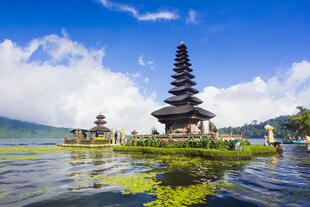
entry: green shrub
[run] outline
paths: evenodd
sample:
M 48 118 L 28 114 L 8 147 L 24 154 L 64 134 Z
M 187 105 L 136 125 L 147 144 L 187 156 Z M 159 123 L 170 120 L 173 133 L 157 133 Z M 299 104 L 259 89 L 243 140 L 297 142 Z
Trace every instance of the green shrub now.
M 244 146 L 243 148 L 251 151 L 253 155 L 265 155 L 278 153 L 276 151 L 276 149 L 274 146 L 270 146 L 256 145 L 247 145 L 249 146 Z
M 171 141 L 160 139 L 159 138 L 155 139 L 154 137 L 150 137 L 142 140 L 134 140 L 127 143 L 126 142 L 126 146 L 132 146 L 153 147 L 158 147 L 163 148 L 161 147 L 168 148 L 194 148 L 215 149 L 229 149 L 229 145 L 232 141 L 226 141 L 216 140 L 216 141 L 209 138 L 201 138 L 197 140 L 194 140 L 190 138 L 187 139 L 182 141 Z M 245 146 L 249 144 L 247 141 L 243 141 L 239 140 L 241 141 L 241 146 Z
M 258 155 L 267 155 L 276 154 L 276 150 L 275 147 L 271 146 L 249 145 L 245 145 L 247 146 L 243 146 L 241 151 L 228 150 L 223 148 L 219 149 L 189 148 L 185 147 L 181 148 L 170 147 L 170 148 L 159 147 L 155 147 L 123 146 L 117 146 L 113 148 L 114 151 L 137 152 L 145 153 L 160 154 L 176 154 L 192 156 L 196 156 L 203 157 L 208 159 L 217 160 L 240 160 L 249 159 L 253 156 Z M 223 142 L 215 142 L 212 144 L 222 146 L 228 144 Z M 168 142 L 161 141 L 158 146 L 162 145 Z M 185 145 L 186 146 L 186 142 L 183 142 L 180 144 Z M 190 145 L 191 141 L 188 141 L 187 144 Z

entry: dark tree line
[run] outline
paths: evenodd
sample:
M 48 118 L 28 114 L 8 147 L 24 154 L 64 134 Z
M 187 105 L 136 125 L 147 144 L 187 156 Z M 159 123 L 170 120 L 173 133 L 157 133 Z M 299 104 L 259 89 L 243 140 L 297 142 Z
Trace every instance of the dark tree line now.
M 295 132 L 291 130 L 286 128 L 286 124 L 288 123 L 290 116 L 279 116 L 279 117 L 262 122 L 258 123 L 257 119 L 253 121 L 249 124 L 245 124 L 244 126 L 238 127 L 227 127 L 219 129 L 220 134 L 221 133 L 226 133 L 230 131 L 231 130 L 233 134 L 237 134 L 241 131 L 242 133 L 245 138 L 263 138 L 267 133 L 265 129 L 264 128 L 265 125 L 270 125 L 274 127 L 274 134 L 275 138 L 284 138 L 288 136 L 288 134 L 290 134 L 295 137 L 296 133 Z

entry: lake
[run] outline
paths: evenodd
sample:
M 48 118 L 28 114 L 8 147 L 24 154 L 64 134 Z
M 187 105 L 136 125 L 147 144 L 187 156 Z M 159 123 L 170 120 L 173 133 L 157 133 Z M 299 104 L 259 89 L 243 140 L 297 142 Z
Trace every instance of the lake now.
M 249 161 L 212 161 L 190 157 L 116 153 L 109 149 L 94 150 L 86 149 L 63 148 L 55 147 L 56 142 L 62 142 L 62 139 L 0 139 L 0 206 L 42 206 L 46 207 L 65 206 L 124 206 L 128 207 L 134 206 L 239 206 L 310 206 L 310 155 L 306 150 L 306 145 L 284 145 L 285 152 L 282 156 L 264 157 L 257 157 Z M 262 144 L 264 139 L 248 139 L 251 143 Z

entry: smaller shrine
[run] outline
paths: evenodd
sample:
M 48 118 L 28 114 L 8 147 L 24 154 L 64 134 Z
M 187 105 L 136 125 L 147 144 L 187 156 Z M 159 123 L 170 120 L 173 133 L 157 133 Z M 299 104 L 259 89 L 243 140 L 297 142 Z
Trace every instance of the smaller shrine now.
M 87 134 L 88 130 L 84 129 L 74 129 L 70 131 L 72 134 L 73 132 L 73 134 L 72 138 L 75 139 L 85 139 L 87 138 Z
M 100 114 L 96 116 L 96 118 L 97 120 L 93 122 L 98 126 L 96 126 L 88 130 L 90 133 L 90 138 L 104 138 L 109 136 L 108 134 L 110 133 L 110 129 L 109 129 L 103 125 L 107 123 L 105 120 L 104 122 L 105 116 L 100 113 Z
M 118 145 L 126 142 L 124 131 L 125 130 L 116 130 L 114 134 L 113 130 L 108 128 L 104 126 L 107 122 L 104 120 L 105 116 L 100 113 L 100 114 L 96 116 L 96 120 L 93 123 L 97 125 L 88 130 L 84 129 L 77 128 L 70 131 L 73 135 L 72 138 L 65 137 L 64 142 L 65 143 L 58 143 L 57 146 L 68 147 L 89 147 L 93 148 L 98 147 L 108 147 Z

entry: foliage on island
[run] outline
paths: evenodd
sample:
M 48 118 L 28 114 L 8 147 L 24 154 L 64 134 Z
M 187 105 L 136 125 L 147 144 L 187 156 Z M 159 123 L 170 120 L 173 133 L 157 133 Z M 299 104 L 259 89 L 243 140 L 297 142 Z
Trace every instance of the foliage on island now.
M 285 126 L 287 129 L 292 131 L 296 133 L 296 135 L 302 137 L 306 136 L 310 136 L 310 110 L 308 110 L 305 108 L 301 106 L 296 107 L 299 111 L 300 112 L 293 116 L 292 116 L 289 118 L 287 123 Z
M 65 136 L 70 136 L 70 132 L 69 134 L 70 129 L 66 128 L 53 127 L 39 124 L 9 119 L 4 117 L 0 117 L 0 138 L 62 138 Z
M 113 151 L 137 152 L 157 154 L 177 154 L 202 157 L 207 159 L 216 160 L 240 160 L 249 159 L 253 156 L 258 155 L 265 155 L 274 154 L 277 152 L 273 146 L 265 146 L 251 145 L 248 141 L 244 139 L 240 140 L 240 145 L 239 150 L 232 150 L 237 140 L 233 141 L 229 141 L 215 140 L 208 138 L 203 138 L 195 140 L 191 139 L 187 139 L 178 141 L 172 141 L 160 139 L 150 138 L 146 138 L 142 140 L 133 140 L 125 144 L 125 146 L 120 146 L 114 147 Z
M 223 149 L 215 149 L 193 148 L 169 148 L 147 147 L 139 147 L 121 146 L 117 146 L 113 148 L 114 151 L 129 152 L 135 152 L 155 154 L 170 154 L 190 156 L 196 156 L 204 158 L 211 160 L 247 160 L 254 156 L 261 155 L 272 155 L 277 154 L 276 150 L 274 146 L 267 146 L 251 145 L 243 146 L 241 150 L 239 151 Z
M 126 146 L 141 147 L 148 147 L 169 148 L 194 148 L 215 149 L 229 149 L 231 144 L 232 144 L 232 141 L 212 140 L 214 139 L 208 138 L 203 138 L 195 140 L 191 139 L 187 139 L 178 141 L 171 141 L 162 139 L 148 138 L 144 138 L 146 139 L 136 140 L 132 140 L 128 142 L 125 144 Z M 241 141 L 240 139 L 241 146 L 245 146 L 250 144 L 246 139 L 242 139 Z
M 255 120 L 248 124 L 247 123 L 240 127 L 230 127 L 220 128 L 218 133 L 225 134 L 229 131 L 232 131 L 233 134 L 237 134 L 241 132 L 244 137 L 249 138 L 263 138 L 267 133 L 265 129 L 264 130 L 264 126 L 269 125 L 273 126 L 274 128 L 274 134 L 275 138 L 282 138 L 287 137 L 289 133 L 290 134 L 295 137 L 295 132 L 290 130 L 291 129 L 286 128 L 286 124 L 287 124 L 290 118 L 290 116 L 279 116 L 279 117 L 262 122 L 258 123 L 259 122 Z

